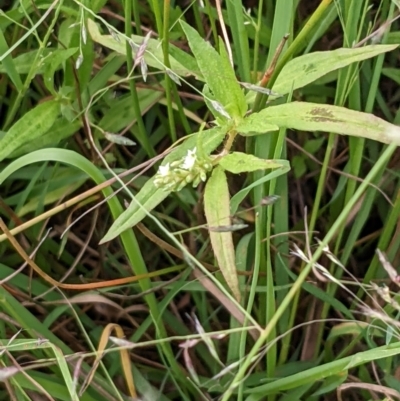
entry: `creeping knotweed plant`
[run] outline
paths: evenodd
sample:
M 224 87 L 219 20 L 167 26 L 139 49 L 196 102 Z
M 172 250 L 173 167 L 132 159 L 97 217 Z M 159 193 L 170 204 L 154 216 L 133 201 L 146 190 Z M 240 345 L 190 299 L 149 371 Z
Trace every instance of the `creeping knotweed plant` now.
M 188 150 L 186 156 L 176 161 L 160 166 L 154 180 L 154 185 L 159 188 L 170 191 L 178 191 L 191 182 L 193 187 L 197 187 L 200 181 L 205 181 L 207 177 L 207 173 L 211 171 L 213 167 L 209 159 L 203 158 L 199 158 L 196 147 L 192 150 Z

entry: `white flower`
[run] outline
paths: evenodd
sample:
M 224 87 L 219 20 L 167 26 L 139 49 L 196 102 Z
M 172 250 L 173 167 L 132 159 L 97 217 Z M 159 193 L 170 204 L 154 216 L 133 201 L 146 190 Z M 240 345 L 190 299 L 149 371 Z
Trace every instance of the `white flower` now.
M 188 150 L 187 154 L 181 166 L 183 169 L 190 170 L 192 169 L 196 161 L 196 147 L 192 150 Z
M 168 162 L 167 164 L 163 166 L 164 165 L 159 166 L 158 173 L 160 176 L 165 177 L 169 175 L 170 171 L 170 165 Z

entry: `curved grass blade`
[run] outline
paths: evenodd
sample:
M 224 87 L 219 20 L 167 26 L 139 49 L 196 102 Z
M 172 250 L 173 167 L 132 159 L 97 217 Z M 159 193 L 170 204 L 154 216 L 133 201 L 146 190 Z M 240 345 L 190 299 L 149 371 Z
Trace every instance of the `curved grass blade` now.
M 122 339 L 126 338 L 122 328 L 117 324 L 109 323 L 104 329 L 101 336 L 98 348 L 98 353 L 94 362 L 92 368 L 85 381 L 80 392 L 81 396 L 91 382 L 99 364 L 104 354 L 105 349 L 111 333 L 113 331 L 115 332 L 118 338 Z M 130 397 L 137 400 L 137 394 L 136 389 L 133 378 L 129 353 L 128 349 L 121 348 L 119 351 L 121 356 L 121 360 L 123 371 L 125 378 Z

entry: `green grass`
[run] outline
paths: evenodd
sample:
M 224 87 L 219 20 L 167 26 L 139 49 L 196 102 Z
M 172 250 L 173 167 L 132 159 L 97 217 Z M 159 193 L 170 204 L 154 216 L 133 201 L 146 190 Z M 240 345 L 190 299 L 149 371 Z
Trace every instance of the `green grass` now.
M 0 375 L 0 400 L 35 400 L 38 394 L 48 400 L 156 400 L 289 401 L 400 399 L 397 276 L 387 270 L 398 265 L 398 221 L 400 212 L 397 147 L 400 142 L 398 111 L 398 46 L 370 48 L 365 45 L 400 45 L 399 21 L 390 22 L 400 13 L 395 1 L 352 0 L 223 2 L 219 11 L 211 1 L 185 3 L 170 1 L 84 1 L 62 0 L 54 2 L 1 2 L 0 27 L 0 216 L 21 246 L 41 270 L 58 281 L 77 284 L 94 283 L 90 291 L 58 289 L 31 269 L 32 262 L 13 246 L 6 233 L 0 233 Z M 141 280 L 98 289 L 95 283 L 143 274 Z M 242 88 L 236 81 L 272 89 L 272 96 Z M 190 178 L 181 164 L 189 162 L 193 148 L 197 157 Z M 141 60 L 134 56 L 148 31 L 152 31 Z M 262 207 L 263 200 L 278 195 L 274 204 Z M 355 114 L 328 106 L 338 106 L 368 114 Z M 387 262 L 378 259 L 377 248 L 387 255 Z M 305 112 L 307 105 L 296 101 L 320 104 Z M 199 181 L 199 186 L 183 185 L 184 181 Z M 320 109 L 315 120 L 305 118 Z M 355 47 L 347 53 L 332 50 Z M 368 118 L 370 113 L 386 121 Z M 199 179 L 207 172 L 206 183 Z

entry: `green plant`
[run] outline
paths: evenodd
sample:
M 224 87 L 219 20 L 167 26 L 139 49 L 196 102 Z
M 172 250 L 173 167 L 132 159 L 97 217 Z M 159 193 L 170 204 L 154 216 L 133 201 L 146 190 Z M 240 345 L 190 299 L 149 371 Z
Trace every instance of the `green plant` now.
M 0 189 L 0 211 L 10 230 L 2 222 L 0 279 L 8 279 L 0 289 L 1 376 L 9 382 L 0 396 L 30 399 L 30 390 L 58 399 L 125 400 L 125 394 L 164 401 L 215 398 L 238 401 L 319 400 L 336 390 L 357 391 L 357 397 L 368 400 L 372 391 L 396 397 L 400 389 L 395 374 L 399 354 L 396 295 L 373 281 L 386 277 L 373 251 L 377 247 L 395 259 L 400 240 L 396 229 L 400 208 L 398 176 L 393 155 L 399 143 L 397 92 L 382 76 L 399 81 L 396 71 L 399 36 L 395 1 L 322 0 L 313 10 L 314 2 L 260 0 L 255 8 L 246 10 L 242 1 L 192 3 L 183 11 L 179 2 L 151 2 L 62 0 L 48 3 L 22 1 L 0 15 Z M 34 363 L 20 364 L 15 356 L 24 351 Z M 21 257 L 37 274 L 19 271 Z M 373 291 L 385 302 L 384 307 L 369 300 Z M 123 375 L 127 392 L 113 385 Z M 194 57 L 183 50 L 183 41 L 188 41 Z M 44 233 L 52 225 L 59 235 Z M 234 221 L 238 216 L 246 218 L 246 224 Z M 315 46 L 337 50 L 314 51 Z M 367 39 L 385 44 L 366 45 Z

